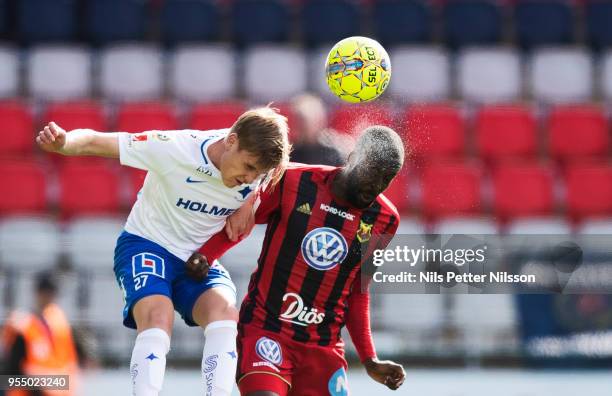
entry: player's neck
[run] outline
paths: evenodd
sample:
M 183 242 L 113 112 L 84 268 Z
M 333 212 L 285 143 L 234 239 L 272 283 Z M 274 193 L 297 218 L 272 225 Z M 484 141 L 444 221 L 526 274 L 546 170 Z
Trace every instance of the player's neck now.
M 225 140 L 221 139 L 215 142 L 214 142 L 207 147 L 207 154 L 209 158 L 217 169 L 220 169 L 220 163 L 222 154 L 225 150 L 224 145 L 224 141 Z
M 333 179 L 331 183 L 331 191 L 333 196 L 338 199 L 342 201 L 348 201 L 346 183 L 347 179 L 346 168 L 341 168 L 336 174 Z

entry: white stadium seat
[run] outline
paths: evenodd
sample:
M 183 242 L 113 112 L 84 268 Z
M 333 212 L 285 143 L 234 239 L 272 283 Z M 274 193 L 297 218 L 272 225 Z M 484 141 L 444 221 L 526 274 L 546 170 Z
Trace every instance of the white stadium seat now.
M 94 272 L 107 272 L 112 270 L 115 244 L 118 237 L 123 230 L 124 220 L 113 218 L 80 218 L 73 221 L 67 226 L 64 243 L 66 253 L 71 264 L 76 268 L 84 268 Z
M 450 65 L 447 53 L 442 49 L 434 47 L 398 47 L 391 51 L 390 56 L 392 65 L 392 75 L 390 84 L 388 89 L 391 94 L 406 100 L 417 102 L 426 102 L 441 101 L 447 99 L 450 93 Z
M 248 99 L 262 102 L 273 101 L 284 101 L 306 90 L 307 84 L 306 78 L 307 74 L 307 66 L 304 52 L 300 49 L 284 46 L 259 45 L 251 47 L 246 51 L 244 59 L 244 85 Z
M 578 234 L 585 235 L 612 235 L 612 218 L 599 218 L 597 219 L 593 219 L 587 220 L 581 224 L 578 228 Z
M 220 101 L 233 98 L 236 90 L 236 78 L 235 57 L 230 47 L 219 45 L 188 45 L 177 49 L 170 62 L 169 72 L 170 88 L 171 94 L 179 99 L 196 102 L 213 101 Z
M 506 230 L 507 234 L 512 235 L 567 235 L 571 234 L 571 228 L 569 223 L 564 218 L 550 217 L 535 217 L 533 218 L 525 218 L 517 219 L 509 223 Z
M 586 50 L 570 48 L 545 48 L 535 52 L 532 56 L 529 71 L 529 80 L 533 96 L 536 100 L 548 103 L 562 103 L 587 101 L 591 98 L 593 91 L 593 65 L 591 56 Z
M 601 79 L 600 81 L 603 92 L 603 95 L 607 101 L 612 101 L 612 50 L 608 50 L 604 55 L 600 66 L 601 75 Z
M 0 49 L 0 98 L 5 98 L 17 96 L 17 94 L 19 87 L 19 66 L 18 55 L 14 48 L 3 46 Z
M 470 48 L 462 51 L 458 57 L 457 68 L 458 87 L 460 96 L 469 101 L 480 103 L 502 102 L 515 101 L 521 96 L 521 65 L 519 56 L 515 50 L 500 48 Z
M 485 235 L 495 235 L 499 231 L 496 223 L 492 218 L 469 217 L 451 217 L 439 221 L 433 228 L 433 234 L 462 234 Z
M 60 231 L 56 223 L 52 220 L 41 218 L 14 218 L 5 220 L 0 223 L 0 265 L 10 267 L 17 268 L 21 271 L 36 271 L 51 268 L 56 264 L 61 252 L 61 244 Z
M 65 100 L 85 98 L 90 96 L 92 91 L 92 65 L 91 54 L 86 48 L 77 46 L 50 45 L 35 47 L 30 51 L 28 62 L 27 83 L 30 94 L 37 99 L 50 100 Z
M 162 95 L 163 87 L 162 76 L 163 68 L 161 51 L 156 47 L 144 45 L 130 44 L 124 44 L 107 48 L 101 52 L 100 63 L 101 70 L 100 77 L 100 88 L 103 95 L 107 98 L 114 100 L 121 100 L 132 101 L 157 99 Z

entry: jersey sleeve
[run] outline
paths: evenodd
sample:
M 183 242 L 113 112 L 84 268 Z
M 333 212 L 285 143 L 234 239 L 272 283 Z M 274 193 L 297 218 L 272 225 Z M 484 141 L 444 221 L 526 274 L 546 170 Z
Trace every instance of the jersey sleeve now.
M 256 199 L 255 223 L 259 224 L 266 224 L 271 214 L 280 208 L 281 197 L 280 186 L 276 186 L 274 189 L 269 188 L 264 191 L 258 191 L 259 196 Z M 211 263 L 222 256 L 230 249 L 242 240 L 231 241 L 223 228 L 208 240 L 198 251 L 207 258 L 208 262 Z
M 179 131 L 149 131 L 136 134 L 124 133 L 120 133 L 118 138 L 119 146 L 119 155 L 121 164 L 139 169 L 161 173 L 165 173 L 173 169 L 182 151 L 182 144 L 185 139 L 184 134 Z

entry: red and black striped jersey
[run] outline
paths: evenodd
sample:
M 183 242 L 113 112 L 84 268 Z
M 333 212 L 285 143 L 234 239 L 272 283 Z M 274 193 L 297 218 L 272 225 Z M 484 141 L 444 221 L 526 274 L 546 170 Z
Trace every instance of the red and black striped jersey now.
M 360 287 L 360 271 L 374 249 L 383 248 L 389 240 L 388 236 L 395 234 L 399 223 L 399 216 L 395 207 L 381 194 L 367 209 L 358 209 L 334 197 L 331 191 L 332 181 L 341 168 L 334 167 L 291 164 L 276 188 L 261 194 L 261 203 L 256 212 L 256 222 L 268 224 L 262 249 L 256 269 L 251 277 L 247 294 L 240 310 L 240 322 L 286 335 L 297 341 L 313 343 L 324 346 L 334 344 L 339 340 L 341 327 L 345 324 L 347 301 L 353 287 Z M 218 242 L 223 239 L 224 233 L 220 233 L 221 238 L 212 238 L 201 251 L 210 256 L 214 256 L 214 250 L 224 251 L 228 247 L 221 247 Z

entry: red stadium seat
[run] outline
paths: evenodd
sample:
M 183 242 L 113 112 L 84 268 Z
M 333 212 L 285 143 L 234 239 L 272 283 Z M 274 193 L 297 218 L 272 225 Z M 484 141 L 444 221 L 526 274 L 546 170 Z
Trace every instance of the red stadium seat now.
M 353 104 L 349 105 L 344 105 L 337 108 L 331 113 L 330 126 L 339 132 L 355 135 L 365 128 L 372 125 L 383 125 L 393 127 L 393 118 L 390 109 L 384 105 L 364 104 Z
M 142 187 L 147 173 L 148 172 L 143 170 L 129 167 L 125 167 L 124 169 L 127 176 L 129 182 L 130 194 L 130 198 L 131 202 L 135 202 L 138 193 Z
M 424 214 L 428 217 L 442 217 L 452 215 L 472 214 L 478 212 L 481 206 L 481 171 L 478 166 L 471 164 L 445 164 L 441 163 L 427 166 L 422 175 L 422 205 Z
M 583 218 L 593 216 L 603 216 L 612 214 L 612 166 L 607 165 L 587 164 L 576 164 L 569 167 L 566 172 L 567 208 L 570 215 L 575 218 Z
M 124 104 L 119 110 L 117 122 L 117 130 L 131 133 L 140 132 L 151 130 L 174 130 L 179 129 L 179 124 L 173 108 L 169 105 L 163 103 L 151 102 L 133 103 Z
M 396 177 L 385 191 L 384 190 L 384 195 L 394 204 L 400 213 L 408 210 L 408 206 L 409 202 L 408 197 L 408 171 L 404 168 Z
M 31 113 L 27 106 L 18 102 L 9 101 L 0 103 L 0 119 L 2 123 L 2 143 L 1 148 L 2 154 L 19 154 L 30 153 L 34 147 L 35 137 L 33 118 Z
M 548 215 L 552 212 L 554 204 L 553 187 L 553 178 L 551 169 L 545 166 L 517 163 L 499 166 L 494 173 L 494 204 L 496 214 L 503 220 L 514 217 Z
M 466 137 L 464 122 L 457 108 L 444 105 L 429 105 L 427 106 L 416 106 L 407 108 L 404 113 L 403 119 L 402 134 L 408 138 L 410 154 L 416 159 L 425 160 L 435 157 L 458 157 L 464 154 Z
M 117 211 L 120 207 L 119 184 L 119 178 L 115 170 L 108 166 L 96 163 L 90 165 L 69 163 L 60 169 L 60 207 L 63 214 L 69 216 L 74 215 L 112 213 Z
M 5 214 L 12 214 L 35 213 L 43 211 L 46 207 L 46 186 L 45 173 L 43 169 L 38 163 L 29 161 L 17 160 L 2 160 L 0 163 L 0 169 L 2 169 L 2 183 L 0 183 L 0 213 Z
M 597 106 L 583 105 L 585 106 L 560 106 L 553 109 L 550 114 L 548 122 L 549 136 L 549 148 L 551 156 L 561 160 L 583 157 L 602 157 L 608 154 L 610 141 L 609 130 L 603 110 Z
M 82 101 L 84 102 L 73 102 L 53 103 L 48 105 L 43 118 L 44 124 L 53 121 L 66 130 L 71 130 L 81 128 L 87 128 L 99 131 L 108 131 L 109 128 L 103 112 L 102 106 L 98 103 L 94 102 Z
M 231 102 L 225 103 L 214 103 L 197 105 L 193 107 L 189 123 L 189 128 L 200 130 L 209 130 L 226 128 L 230 128 L 240 115 L 245 111 L 245 107 L 241 103 Z
M 481 109 L 476 117 L 476 137 L 478 150 L 481 157 L 486 160 L 497 160 L 509 157 L 534 157 L 537 151 L 537 136 L 536 121 L 533 112 L 529 108 L 522 106 L 488 106 Z

